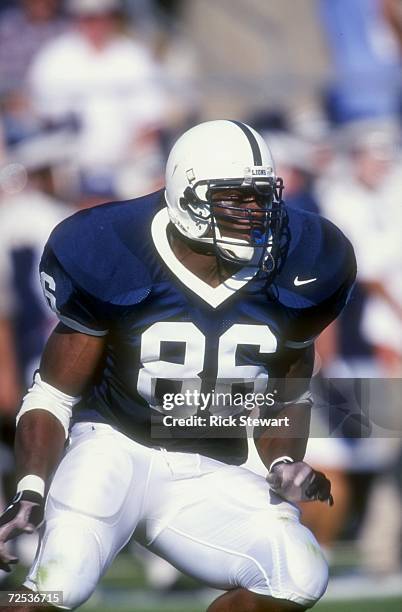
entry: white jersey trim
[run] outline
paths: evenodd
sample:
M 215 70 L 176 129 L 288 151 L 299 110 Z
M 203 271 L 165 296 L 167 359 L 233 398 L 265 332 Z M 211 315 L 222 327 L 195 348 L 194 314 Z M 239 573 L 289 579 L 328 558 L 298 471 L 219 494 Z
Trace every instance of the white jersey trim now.
M 104 336 L 108 334 L 108 330 L 95 330 L 87 327 L 76 321 L 57 312 L 57 316 L 62 323 L 76 331 L 86 334 L 99 337 Z
M 227 279 L 217 287 L 212 287 L 194 274 L 179 261 L 171 248 L 168 240 L 166 230 L 169 222 L 168 209 L 164 208 L 155 215 L 153 220 L 151 229 L 153 241 L 158 252 L 166 264 L 176 277 L 188 288 L 195 293 L 212 307 L 216 308 L 235 293 L 239 289 L 249 282 L 257 273 L 258 269 L 256 266 L 246 266 L 237 271 L 233 276 Z

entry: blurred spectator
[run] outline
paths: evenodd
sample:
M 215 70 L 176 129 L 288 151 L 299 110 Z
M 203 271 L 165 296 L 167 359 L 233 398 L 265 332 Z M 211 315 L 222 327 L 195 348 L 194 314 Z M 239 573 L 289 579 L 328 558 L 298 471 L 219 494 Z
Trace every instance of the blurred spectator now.
M 161 14 L 157 0 L 125 0 L 125 10 L 128 17 L 135 29 L 136 35 L 145 41 L 157 35 L 158 27 Z
M 326 187 L 320 191 L 323 213 L 343 230 L 354 245 L 358 266 L 358 280 L 366 291 L 368 298 L 362 314 L 361 330 L 364 337 L 375 349 L 379 365 L 376 376 L 398 376 L 401 372 L 402 348 L 402 252 L 399 235 L 401 224 L 400 194 L 402 183 L 402 174 L 395 141 L 395 125 L 386 123 L 359 122 L 347 128 L 344 137 L 350 153 L 342 172 L 337 179 L 326 183 Z
M 30 383 L 45 341 L 55 321 L 44 301 L 38 277 L 38 266 L 44 245 L 53 227 L 73 211 L 55 197 L 52 169 L 66 157 L 67 143 L 49 139 L 45 136 L 22 144 L 13 153 L 13 163 L 3 168 L 1 174 L 0 225 L 2 229 L 2 240 L 0 246 L 0 329 L 2 336 L 0 355 L 1 371 L 0 392 L 0 411 L 13 415 L 21 398 L 21 393 Z M 6 171 L 14 167 L 14 176 Z
M 394 467 L 400 447 L 400 440 L 382 438 L 351 439 L 331 437 L 309 437 L 305 460 L 316 469 L 324 472 L 331 481 L 335 504 L 333 508 L 311 504 L 303 504 L 303 521 L 314 533 L 330 559 L 335 542 L 341 538 L 356 539 L 360 549 L 364 554 L 362 565 L 367 569 L 382 573 L 398 571 L 400 567 L 400 542 L 401 526 L 398 493 L 395 483 L 390 476 Z M 313 423 L 317 424 L 317 414 L 313 414 Z M 377 528 L 381 519 L 381 530 Z
M 167 154 L 178 134 L 198 121 L 199 105 L 199 68 L 198 55 L 192 34 L 183 22 L 181 12 L 182 0 L 125 0 L 124 4 L 128 19 L 127 28 L 130 35 L 152 49 L 153 56 L 160 66 L 169 99 L 169 132 L 161 135 L 165 138 L 164 150 Z
M 20 0 L 14 3 L 14 7 L 10 8 L 0 15 L 0 72 L 1 94 L 7 93 L 21 88 L 32 59 L 42 45 L 47 42 L 53 37 L 61 33 L 66 28 L 66 22 L 60 14 L 60 0 Z
M 45 243 L 53 227 L 73 211 L 55 197 L 55 190 L 58 184 L 57 165 L 64 164 L 71 153 L 69 139 L 53 134 L 49 136 L 39 136 L 20 144 L 10 151 L 10 160 L 0 169 L 0 224 L 2 235 L 0 246 L 0 505 L 4 507 L 2 496 L 3 485 L 7 479 L 12 490 L 4 490 L 4 498 L 10 498 L 15 486 L 11 450 L 13 443 L 15 424 L 15 415 L 26 387 L 31 384 L 33 371 L 37 368 L 44 344 L 56 320 L 45 303 L 40 287 L 38 271 L 39 260 Z M 31 564 L 37 545 L 37 536 L 24 536 L 17 546 L 17 554 L 25 565 Z M 0 571 L 0 582 L 8 575 Z
M 309 212 L 318 213 L 319 209 L 313 191 L 313 180 L 315 172 L 314 161 L 314 150 L 312 145 L 306 141 L 288 133 L 279 131 L 265 133 L 264 135 L 272 152 L 275 163 L 277 175 L 283 178 L 285 187 L 284 196 L 284 200 L 288 206 L 305 210 Z
M 3 118 L 2 118 L 0 114 L 0 164 L 3 164 L 6 158 L 6 144 L 4 130 Z
M 401 54 L 402 52 L 402 5 L 400 0 L 382 0 L 382 4 L 383 12 L 385 18 L 388 23 L 393 31 L 397 39 L 400 49 Z
M 33 114 L 30 100 L 23 90 L 16 89 L 11 91 L 3 98 L 2 111 L 2 115 L 4 136 L 4 140 L 7 147 L 16 145 L 19 142 L 38 133 L 41 127 L 37 119 Z
M 94 191 L 97 184 L 108 193 L 114 192 L 126 194 L 129 190 L 131 198 L 159 186 L 162 169 L 159 138 L 159 130 L 164 127 L 168 110 L 165 93 L 162 87 L 159 69 L 147 48 L 130 39 L 121 32 L 122 6 L 120 0 L 68 0 L 66 7 L 73 20 L 72 30 L 45 46 L 35 58 L 29 74 L 29 80 L 35 109 L 42 120 L 55 124 L 60 124 L 74 118 L 79 127 L 79 141 L 77 161 Z
M 42 46 L 65 29 L 67 23 L 60 13 L 61 0 L 20 0 L 0 14 L 0 95 L 2 107 L 4 137 L 6 144 L 12 146 L 24 138 L 38 132 L 39 128 L 38 122 L 33 115 L 29 97 L 24 90 L 25 78 L 33 58 Z
M 384 17 L 382 0 L 320 0 L 320 13 L 335 71 L 334 82 L 328 93 L 328 108 L 331 119 L 337 124 L 361 118 L 397 115 L 399 111 L 400 72 L 401 65 L 397 43 L 393 31 Z

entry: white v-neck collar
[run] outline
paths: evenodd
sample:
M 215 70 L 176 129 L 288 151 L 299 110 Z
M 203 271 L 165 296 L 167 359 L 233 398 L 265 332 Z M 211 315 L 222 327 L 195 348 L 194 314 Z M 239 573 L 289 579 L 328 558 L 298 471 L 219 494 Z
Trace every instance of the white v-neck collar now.
M 200 297 L 212 307 L 216 308 L 252 279 L 256 274 L 259 269 L 255 266 L 246 266 L 240 269 L 232 276 L 216 287 L 211 286 L 202 280 L 182 264 L 175 255 L 169 243 L 166 230 L 169 222 L 169 217 L 167 208 L 165 207 L 158 212 L 153 219 L 151 231 L 153 241 L 158 252 L 165 263 L 177 278 L 188 288 Z

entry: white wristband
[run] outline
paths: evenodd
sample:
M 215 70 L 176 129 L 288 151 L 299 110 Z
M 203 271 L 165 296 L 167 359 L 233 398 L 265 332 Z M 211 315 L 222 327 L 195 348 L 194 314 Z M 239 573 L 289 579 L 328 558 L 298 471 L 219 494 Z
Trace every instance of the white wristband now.
M 65 433 L 65 437 L 68 438 L 69 432 L 69 426 L 72 414 L 73 407 L 79 402 L 81 398 L 68 395 L 42 380 L 38 371 L 34 377 L 34 382 L 32 386 L 24 397 L 21 407 L 16 417 L 16 424 L 18 425 L 20 418 L 27 412 L 36 409 L 44 410 L 50 412 L 54 417 L 58 419 L 63 427 Z
M 286 463 L 288 464 L 296 462 L 294 460 L 294 459 L 289 456 L 281 456 L 272 461 L 269 468 L 269 471 L 270 473 L 274 466 L 280 463 Z
M 25 490 L 33 491 L 39 493 L 44 498 L 45 486 L 45 481 L 40 477 L 36 475 L 30 475 L 25 476 L 18 482 L 16 492 L 19 493 Z

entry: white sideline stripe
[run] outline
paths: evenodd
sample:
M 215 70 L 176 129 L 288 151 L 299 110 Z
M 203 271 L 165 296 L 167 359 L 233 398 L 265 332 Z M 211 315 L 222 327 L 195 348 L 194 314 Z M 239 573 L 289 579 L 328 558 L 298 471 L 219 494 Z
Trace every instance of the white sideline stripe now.
M 96 610 L 103 606 L 108 605 L 114 608 L 118 612 L 120 608 L 125 610 L 139 608 L 153 612 L 157 609 L 161 612 L 174 609 L 178 612 L 184 612 L 199 605 L 206 607 L 220 595 L 225 592 L 209 588 L 202 588 L 188 593 L 169 595 L 164 594 L 158 595 L 151 591 L 143 589 L 123 590 L 116 591 L 102 588 L 97 590 L 85 605 L 86 609 Z M 320 601 L 326 603 L 348 601 L 348 600 L 365 601 L 378 598 L 391 599 L 401 595 L 402 587 L 388 592 L 386 587 L 378 589 L 372 584 L 374 593 L 360 590 L 373 582 L 372 578 L 359 578 L 355 577 L 346 579 L 340 578 L 333 578 L 332 583 L 339 583 L 345 580 L 351 583 L 355 583 L 355 587 L 350 592 L 348 587 L 345 592 L 339 584 L 339 593 L 335 596 L 328 592 Z M 356 587 L 358 582 L 365 580 L 365 586 Z M 402 575 L 394 578 L 394 582 L 402 581 Z
M 390 599 L 390 598 L 402 596 L 402 574 L 395 574 L 388 576 L 376 576 L 374 580 L 372 575 L 362 576 L 340 577 L 330 579 L 327 591 L 322 601 L 362 600 L 366 600 L 379 598 Z
M 137 608 L 148 609 L 153 612 L 156 608 L 161 612 L 165 609 L 175 609 L 179 612 L 186 612 L 188 608 L 198 605 L 208 605 L 224 591 L 203 587 L 189 593 L 169 595 L 164 594 L 158 595 L 146 589 L 125 589 L 116 591 L 105 588 L 99 588 L 85 605 L 87 609 L 97 609 L 102 605 L 112 605 L 118 612 L 119 608 Z M 340 602 L 349 600 L 364 601 L 378 598 L 391 599 L 402 595 L 402 574 L 396 574 L 387 577 L 377 578 L 374 582 L 372 576 L 339 577 L 330 579 L 328 590 L 320 602 Z

